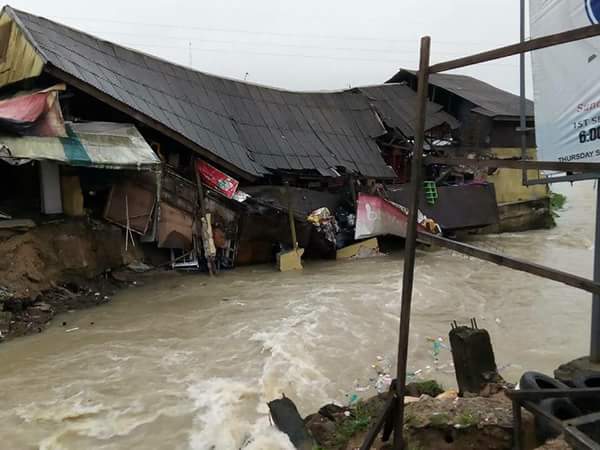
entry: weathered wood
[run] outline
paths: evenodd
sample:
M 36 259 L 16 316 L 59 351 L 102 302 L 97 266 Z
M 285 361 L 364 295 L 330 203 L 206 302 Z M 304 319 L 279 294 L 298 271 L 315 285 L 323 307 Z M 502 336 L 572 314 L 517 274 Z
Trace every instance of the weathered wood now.
M 506 159 L 473 159 L 462 157 L 430 157 L 425 158 L 425 164 L 439 164 L 453 166 L 459 165 L 477 168 L 499 168 L 554 171 L 592 173 L 596 172 L 600 172 L 600 163 L 584 162 L 563 162 L 528 160 Z
M 297 409 L 293 401 L 284 396 L 283 398 L 274 400 L 268 403 L 271 416 L 275 425 L 279 430 L 287 435 L 294 446 L 300 450 L 312 450 L 317 446 L 307 429 L 304 422 Z
M 431 38 L 425 36 L 421 41 L 416 116 L 415 139 L 412 163 L 411 179 L 409 189 L 409 213 L 404 258 L 401 311 L 399 330 L 397 370 L 396 422 L 395 420 L 393 450 L 400 450 L 404 448 L 403 434 L 404 416 L 404 399 L 406 392 L 406 378 L 412 296 L 417 240 L 417 228 L 420 192 L 422 184 L 423 168 L 423 149 L 425 137 L 425 126 L 427 106 Z
M 201 217 L 201 240 L 203 244 L 205 256 L 207 262 L 207 266 L 210 276 L 213 276 L 216 272 L 216 266 L 214 257 L 206 250 L 215 245 L 214 242 L 209 242 L 212 240 L 212 236 L 208 232 L 209 225 L 205 222 L 211 219 L 207 216 L 205 202 L 204 191 L 200 175 L 197 166 L 197 161 L 196 159 L 193 165 L 198 193 L 198 204 Z M 197 256 L 200 257 L 200 253 L 196 247 Z M 197 244 L 197 237 L 195 240 L 195 247 Z M 197 219 L 197 214 L 194 218 Z
M 585 278 L 558 270 L 504 255 L 491 251 L 478 248 L 474 246 L 424 232 L 419 232 L 419 239 L 424 242 L 434 245 L 436 245 L 470 256 L 519 271 L 529 273 L 544 278 L 571 286 L 592 293 L 600 293 L 600 284 Z
M 430 73 L 438 73 L 504 58 L 532 51 L 598 36 L 600 35 L 600 25 L 592 25 L 529 40 L 522 43 L 514 44 L 487 51 L 445 62 L 432 65 L 429 69 Z

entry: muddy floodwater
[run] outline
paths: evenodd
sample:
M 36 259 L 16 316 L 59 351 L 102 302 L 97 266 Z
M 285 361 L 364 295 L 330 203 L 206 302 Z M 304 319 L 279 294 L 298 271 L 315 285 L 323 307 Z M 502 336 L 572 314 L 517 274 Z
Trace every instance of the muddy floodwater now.
M 288 439 L 269 426 L 266 402 L 284 393 L 297 403 L 303 415 L 313 412 L 329 400 L 344 403 L 352 399 L 374 395 L 379 372 L 390 371 L 394 361 L 400 301 L 402 252 L 380 257 L 347 262 L 313 262 L 301 273 L 279 274 L 270 267 L 244 268 L 213 279 L 200 275 L 176 276 L 124 290 L 108 305 L 58 317 L 45 333 L 0 344 L 0 448 L 5 449 L 209 449 L 224 450 L 291 449 Z M 455 383 L 446 338 L 451 320 L 466 322 L 473 317 L 491 333 L 499 366 L 504 377 L 515 381 L 524 370 L 535 369 L 550 373 L 559 364 L 588 352 L 591 302 L 590 295 L 556 283 L 470 259 L 444 250 L 418 252 L 409 363 L 412 376 L 437 379 L 449 386 Z M 478 238 L 478 244 L 588 277 L 592 274 L 595 193 L 591 182 L 555 188 L 569 197 L 556 229 Z M 445 338 L 435 347 L 432 339 Z

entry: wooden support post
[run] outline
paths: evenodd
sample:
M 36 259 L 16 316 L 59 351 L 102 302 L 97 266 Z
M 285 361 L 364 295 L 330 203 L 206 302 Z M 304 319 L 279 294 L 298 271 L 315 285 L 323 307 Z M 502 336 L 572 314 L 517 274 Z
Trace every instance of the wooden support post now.
M 296 231 L 294 214 L 292 207 L 292 196 L 290 190 L 289 184 L 287 182 L 285 185 L 286 198 L 287 197 L 288 214 L 290 226 L 292 241 L 292 246 L 294 251 L 297 251 L 298 247 L 297 235 Z
M 195 175 L 198 194 L 198 205 L 200 210 L 201 220 L 200 224 L 203 231 L 206 227 L 203 222 L 210 219 L 207 218 L 204 191 L 200 175 L 198 169 L 198 160 L 195 160 L 193 168 Z M 205 236 L 203 232 L 200 232 L 200 238 L 205 250 L 205 255 L 207 262 L 207 267 L 210 275 L 213 276 L 216 272 L 214 257 L 208 254 L 206 251 L 210 244 Z M 196 248 L 197 255 L 199 258 L 200 254 Z
M 409 194 L 409 212 L 404 260 L 401 311 L 398 347 L 397 372 L 397 413 L 394 431 L 393 450 L 400 450 L 404 448 L 403 436 L 404 414 L 404 399 L 406 392 L 406 379 L 411 307 L 417 239 L 417 228 L 420 190 L 422 182 L 422 168 L 426 113 L 428 94 L 429 67 L 430 57 L 430 37 L 423 37 L 421 41 L 417 102 L 417 108 L 414 151 L 412 157 L 412 170 Z

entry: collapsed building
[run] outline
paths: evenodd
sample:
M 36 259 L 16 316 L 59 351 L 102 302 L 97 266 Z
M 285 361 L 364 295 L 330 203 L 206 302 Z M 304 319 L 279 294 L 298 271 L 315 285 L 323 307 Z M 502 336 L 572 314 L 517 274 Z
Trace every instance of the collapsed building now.
M 502 159 L 518 159 L 522 158 L 520 124 L 520 97 L 469 76 L 449 74 L 430 74 L 429 99 L 439 105 L 460 122 L 460 126 L 452 129 L 452 145 L 430 146 L 429 152 L 442 156 L 455 156 Z M 447 207 L 443 198 L 453 198 L 466 184 L 486 182 L 493 186 L 496 195 L 498 220 L 491 229 L 501 231 L 518 231 L 547 227 L 552 223 L 549 191 L 547 185 L 524 186 L 522 182 L 522 170 L 500 168 L 489 171 L 475 171 L 465 168 L 457 172 L 454 167 L 430 167 L 428 176 L 438 185 L 440 202 L 430 206 L 424 198 L 425 211 L 443 222 L 446 217 L 452 216 Z M 534 127 L 534 103 L 526 99 L 527 153 L 527 159 L 537 159 L 535 136 L 531 131 Z M 416 72 L 402 69 L 390 79 L 388 83 L 405 83 L 416 91 L 418 81 Z M 531 170 L 527 172 L 528 179 L 540 179 L 540 173 L 536 170 Z M 487 205 L 484 214 L 492 218 L 493 210 Z M 459 209 L 458 213 L 462 215 L 467 210 Z M 471 209 L 476 204 L 468 202 Z
M 358 189 L 373 192 L 378 185 L 395 182 L 396 174 L 386 161 L 386 143 L 410 147 L 414 133 L 414 92 L 403 83 L 331 92 L 290 92 L 213 76 L 110 43 L 69 27 L 6 6 L 0 17 L 0 85 L 4 105 L 17 101 L 32 106 L 28 98 L 48 97 L 38 115 L 19 119 L 11 109 L 0 106 L 3 173 L 0 206 L 5 216 L 22 217 L 33 212 L 37 203 L 42 214 L 86 215 L 114 223 L 126 230 L 125 244 L 139 240 L 169 250 L 174 261 L 193 266 L 198 263 L 190 253 L 202 239 L 194 224 L 210 213 L 210 232 L 216 248 L 203 248 L 229 268 L 239 254 L 241 263 L 259 262 L 271 259 L 274 245 L 291 245 L 283 213 L 291 205 L 311 204 L 310 208 L 293 208 L 299 224 L 301 245 L 310 249 L 324 246 L 314 228 L 306 224 L 307 212 L 316 205 L 352 210 Z M 428 115 L 428 129 L 432 136 L 447 137 L 458 122 L 432 102 Z M 38 123 L 51 117 L 59 125 L 40 134 Z M 14 185 L 23 184 L 17 191 L 28 201 L 16 200 Z M 331 196 L 326 203 L 315 203 L 316 196 Z M 21 120 L 21 129 L 1 125 Z M 273 190 L 281 198 L 273 202 Z
M 290 210 L 298 229 L 297 240 L 308 256 L 335 257 L 337 249 L 353 242 L 359 195 L 375 195 L 402 204 L 402 184 L 410 178 L 410 162 L 414 139 L 416 94 L 408 72 L 385 84 L 331 92 L 293 92 L 211 75 L 126 48 L 61 24 L 5 6 L 0 16 L 0 213 L 4 218 L 0 227 L 6 229 L 27 219 L 43 224 L 60 216 L 61 220 L 83 218 L 114 224 L 124 229 L 124 248 L 140 245 L 157 265 L 169 260 L 173 267 L 218 269 L 243 264 L 272 261 L 277 251 L 294 246 L 286 216 Z M 447 230 L 477 228 L 498 225 L 498 203 L 505 199 L 493 185 L 505 178 L 472 176 L 469 183 L 447 177 L 436 185 L 435 202 L 427 197 L 423 207 Z M 468 120 L 447 97 L 433 96 L 427 107 L 426 132 L 429 151 L 446 151 L 465 144 Z

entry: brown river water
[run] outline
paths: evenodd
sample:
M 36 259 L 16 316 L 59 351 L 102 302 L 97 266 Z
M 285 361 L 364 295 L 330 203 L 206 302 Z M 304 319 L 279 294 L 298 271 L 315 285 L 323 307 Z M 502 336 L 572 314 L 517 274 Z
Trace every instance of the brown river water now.
M 295 401 L 303 415 L 313 412 L 328 401 L 344 403 L 376 394 L 377 371 L 391 370 L 397 344 L 403 254 L 397 254 L 346 262 L 309 262 L 302 273 L 281 274 L 266 266 L 236 270 L 213 279 L 198 275 L 176 276 L 122 291 L 109 305 L 61 316 L 42 334 L 16 340 L 0 345 L 0 449 L 206 449 L 225 450 L 292 449 L 288 439 L 269 425 L 266 402 L 284 393 Z M 550 373 L 558 364 L 588 353 L 591 295 L 563 285 L 468 258 L 443 250 L 418 253 L 409 360 L 410 372 L 417 378 L 438 378 L 448 387 L 454 384 L 450 353 L 445 344 L 452 319 L 465 323 L 472 317 L 490 331 L 502 376 L 515 382 L 523 371 L 534 369 Z M 569 197 L 556 229 L 478 238 L 478 244 L 587 277 L 592 273 L 595 194 L 591 182 L 555 187 Z M 436 350 L 431 339 L 443 338 Z

